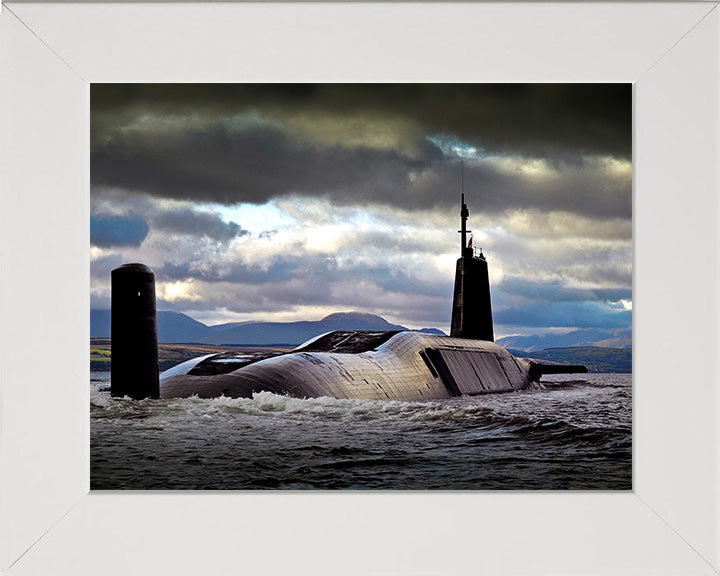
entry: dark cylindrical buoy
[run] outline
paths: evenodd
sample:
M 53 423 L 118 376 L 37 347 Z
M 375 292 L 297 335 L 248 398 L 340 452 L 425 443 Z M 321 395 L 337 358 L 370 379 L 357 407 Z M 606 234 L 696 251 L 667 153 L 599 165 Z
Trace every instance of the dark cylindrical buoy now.
M 154 273 L 144 265 L 136 263 L 122 265 L 111 272 L 112 295 L 111 300 L 111 396 L 129 396 L 134 399 L 159 398 L 157 323 Z

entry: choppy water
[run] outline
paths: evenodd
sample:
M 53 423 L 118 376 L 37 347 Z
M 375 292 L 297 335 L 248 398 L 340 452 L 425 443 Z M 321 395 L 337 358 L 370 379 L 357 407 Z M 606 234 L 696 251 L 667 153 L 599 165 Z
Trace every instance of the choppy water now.
M 302 400 L 261 392 L 251 399 L 183 399 L 134 401 L 109 397 L 109 373 L 91 374 L 91 488 L 96 489 L 625 489 L 631 489 L 631 374 L 591 374 L 579 381 L 577 375 L 545 377 L 546 390 L 459 398 L 426 403 L 319 398 Z

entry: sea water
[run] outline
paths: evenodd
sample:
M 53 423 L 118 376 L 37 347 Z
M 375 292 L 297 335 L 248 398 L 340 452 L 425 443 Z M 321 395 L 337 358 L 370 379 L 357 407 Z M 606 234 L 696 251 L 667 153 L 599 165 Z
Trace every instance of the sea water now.
M 373 400 L 299 399 L 262 392 L 249 399 L 169 399 L 136 401 L 110 397 L 110 373 L 91 373 L 91 489 L 152 489 L 324 489 L 539 490 L 570 489 L 631 490 L 632 376 L 628 374 L 559 375 L 543 378 L 544 389 L 425 402 L 406 402 Z

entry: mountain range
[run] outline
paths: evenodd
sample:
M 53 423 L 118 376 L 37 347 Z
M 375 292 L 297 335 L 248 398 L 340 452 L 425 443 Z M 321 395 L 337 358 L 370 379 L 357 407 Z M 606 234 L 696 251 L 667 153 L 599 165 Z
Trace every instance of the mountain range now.
M 199 343 L 221 345 L 287 345 L 296 346 L 316 336 L 330 331 L 341 330 L 406 331 L 406 327 L 389 323 L 380 316 L 355 312 L 331 314 L 318 321 L 305 321 L 285 323 L 277 322 L 251 322 L 231 323 L 209 326 L 193 319 L 185 314 L 167 311 L 157 312 L 158 338 L 159 343 Z M 110 310 L 91 310 L 91 338 L 110 338 Z M 433 334 L 444 334 L 439 330 L 428 328 L 418 331 Z
M 158 311 L 157 316 L 159 343 L 197 343 L 221 345 L 298 345 L 313 337 L 334 330 L 350 330 L 405 331 L 406 327 L 389 323 L 380 316 L 356 312 L 330 314 L 321 320 L 284 323 L 278 322 L 238 322 L 209 326 L 182 313 L 167 311 Z M 501 346 L 521 352 L 535 352 L 552 348 L 589 347 L 632 349 L 632 329 L 608 330 L 587 328 L 556 335 L 511 336 L 496 340 Z M 110 310 L 91 310 L 91 338 L 110 338 Z M 441 330 L 427 328 L 418 331 L 433 334 L 443 334 Z
M 523 336 L 512 336 L 499 339 L 498 343 L 506 348 L 526 352 L 532 352 L 556 348 L 579 347 L 593 347 L 627 349 L 632 348 L 632 329 L 605 330 L 601 329 L 588 328 L 576 330 L 565 334 L 554 334 Z

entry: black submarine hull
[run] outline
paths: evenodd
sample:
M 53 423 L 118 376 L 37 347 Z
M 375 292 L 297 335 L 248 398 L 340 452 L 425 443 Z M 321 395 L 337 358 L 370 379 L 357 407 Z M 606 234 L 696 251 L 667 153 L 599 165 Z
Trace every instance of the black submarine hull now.
M 225 397 L 251 397 L 255 393 L 265 391 L 301 398 L 330 397 L 339 398 L 420 401 L 451 398 L 456 396 L 505 392 L 540 387 L 539 379 L 542 372 L 534 361 L 516 358 L 501 346 L 493 342 L 409 332 L 330 332 L 306 343 L 289 353 L 257 359 L 242 353 L 236 354 L 229 353 L 205 356 L 183 363 L 160 375 L 160 394 L 162 398 L 198 396 L 202 398 Z

